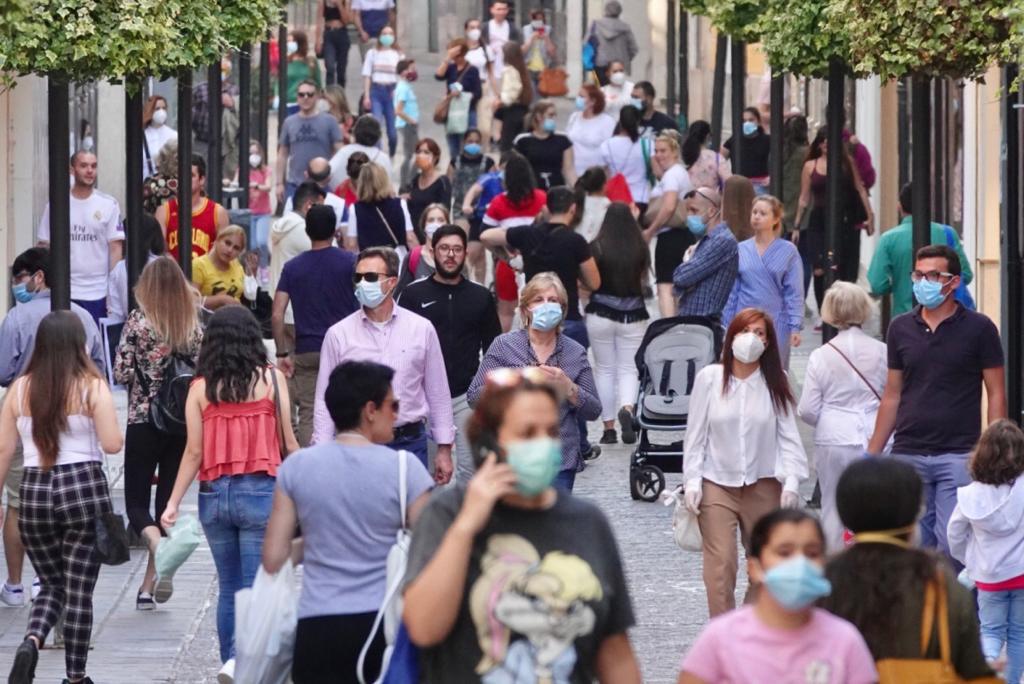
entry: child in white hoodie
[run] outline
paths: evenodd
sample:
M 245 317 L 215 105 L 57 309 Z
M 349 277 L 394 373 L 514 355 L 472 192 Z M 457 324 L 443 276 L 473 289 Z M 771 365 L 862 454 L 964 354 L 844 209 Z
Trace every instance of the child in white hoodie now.
M 998 658 L 1005 642 L 1007 650 L 1006 678 L 1008 682 L 1018 683 L 1024 670 L 1024 476 L 1024 432 L 1013 423 L 1004 419 L 992 423 L 981 437 L 968 466 L 974 482 L 957 490 L 958 502 L 948 525 L 948 538 L 951 555 L 965 564 L 967 573 L 977 586 L 982 646 L 985 657 L 991 662 Z

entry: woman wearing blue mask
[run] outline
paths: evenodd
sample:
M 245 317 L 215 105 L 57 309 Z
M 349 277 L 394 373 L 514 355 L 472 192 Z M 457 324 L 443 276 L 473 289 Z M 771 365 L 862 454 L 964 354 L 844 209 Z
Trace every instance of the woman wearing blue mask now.
M 813 605 L 815 601 L 831 592 L 831 586 L 823 573 L 825 545 L 822 529 L 814 517 L 800 510 L 778 509 L 760 518 L 752 530 L 747 564 L 750 581 L 762 587 L 753 603 L 715 619 L 708 625 L 684 659 L 678 680 L 679 684 L 699 684 L 717 682 L 787 682 L 800 681 L 829 683 L 864 684 L 879 681 L 870 651 L 853 625 Z M 737 652 L 737 644 L 742 644 L 742 652 Z
M 590 166 L 604 166 L 601 154 L 601 145 L 614 135 L 617 120 L 605 112 L 606 106 L 605 93 L 594 83 L 586 83 L 581 86 L 575 101 L 575 112 L 570 116 L 567 127 L 567 134 L 573 146 L 575 172 L 577 176 L 582 175 Z
M 554 484 L 571 492 L 577 471 L 583 470 L 577 415 L 588 421 L 597 419 L 602 411 L 585 348 L 563 333 L 561 327 L 568 305 L 568 295 L 560 279 L 552 271 L 535 275 L 521 291 L 519 300 L 520 312 L 525 328 L 498 336 L 488 350 L 468 391 L 469 404 L 475 405 L 483 390 L 488 372 L 497 368 L 537 366 L 566 397 L 560 411 L 561 459 Z
M 466 428 L 478 469 L 469 485 L 434 494 L 414 529 L 405 586 L 403 619 L 412 641 L 421 648 L 422 682 L 531 681 L 638 684 L 642 675 L 626 633 L 635 621 L 616 543 L 607 520 L 595 506 L 557 489 L 557 475 L 564 452 L 559 454 L 559 437 L 567 439 L 564 404 L 574 396 L 543 367 L 499 368 L 477 374 L 474 412 Z M 535 320 L 550 322 L 550 315 L 535 309 Z
M 518 136 L 514 142 L 514 149 L 521 154 L 529 161 L 540 188 L 546 191 L 561 185 L 572 186 L 576 179 L 573 151 L 573 144 L 566 135 L 557 132 L 557 114 L 555 106 L 550 100 L 541 100 L 534 104 L 527 119 L 528 131 Z

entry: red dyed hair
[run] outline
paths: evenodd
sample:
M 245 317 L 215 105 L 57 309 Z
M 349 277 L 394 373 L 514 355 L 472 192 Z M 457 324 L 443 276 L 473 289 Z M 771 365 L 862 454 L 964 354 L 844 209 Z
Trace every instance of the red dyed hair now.
M 606 101 L 605 96 L 600 87 L 593 83 L 588 83 L 581 84 L 581 89 L 585 91 L 590 98 L 594 100 L 593 111 L 596 114 L 602 113 L 606 106 Z
M 770 315 L 760 309 L 749 307 L 738 312 L 729 325 L 723 346 L 722 356 L 723 372 L 723 395 L 727 393 L 732 375 L 734 358 L 731 346 L 734 338 L 741 333 L 751 324 L 763 321 L 766 331 L 765 350 L 759 361 L 760 369 L 768 387 L 776 411 L 787 414 L 791 406 L 795 405 L 795 399 L 789 384 L 787 376 L 783 369 L 777 345 L 774 323 Z

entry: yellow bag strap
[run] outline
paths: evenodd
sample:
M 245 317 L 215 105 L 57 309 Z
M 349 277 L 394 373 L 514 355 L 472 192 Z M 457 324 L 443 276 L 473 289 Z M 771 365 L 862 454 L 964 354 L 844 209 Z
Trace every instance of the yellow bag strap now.
M 925 588 L 925 593 L 922 613 L 921 634 L 921 654 L 924 659 L 927 655 L 927 651 L 931 638 L 935 615 L 936 590 L 934 581 L 930 579 Z
M 948 611 L 947 588 L 943 571 L 940 568 L 937 572 L 936 582 L 938 590 L 937 603 L 938 601 L 938 621 L 940 648 L 940 657 L 942 662 L 947 666 L 952 667 Z

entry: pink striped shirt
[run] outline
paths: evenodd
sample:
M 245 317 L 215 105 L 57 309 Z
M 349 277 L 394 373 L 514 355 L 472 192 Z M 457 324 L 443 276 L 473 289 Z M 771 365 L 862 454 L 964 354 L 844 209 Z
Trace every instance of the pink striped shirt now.
M 427 319 L 393 304 L 391 319 L 381 328 L 375 325 L 361 308 L 328 329 L 322 346 L 315 398 L 313 444 L 328 442 L 334 437 L 335 428 L 324 402 L 324 397 L 331 372 L 344 361 L 373 361 L 394 368 L 393 391 L 400 404 L 396 427 L 429 418 L 431 437 L 436 443 L 448 445 L 454 442 L 455 431 L 451 400 L 443 355 L 435 329 Z

